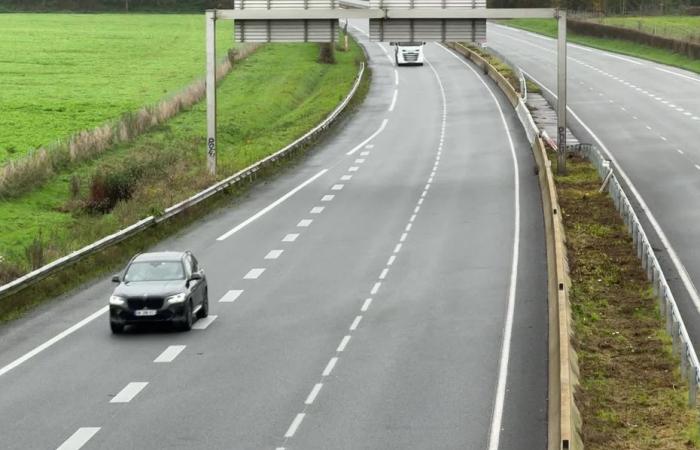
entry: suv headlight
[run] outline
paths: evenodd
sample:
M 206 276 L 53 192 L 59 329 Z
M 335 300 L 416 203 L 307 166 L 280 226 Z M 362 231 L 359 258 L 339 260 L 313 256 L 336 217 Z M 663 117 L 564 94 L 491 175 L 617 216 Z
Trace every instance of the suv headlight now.
M 179 293 L 166 298 L 168 304 L 183 303 L 186 299 L 186 294 L 184 293 Z
M 125 304 L 125 299 L 121 297 L 112 295 L 109 300 L 109 304 L 112 305 L 121 306 Z

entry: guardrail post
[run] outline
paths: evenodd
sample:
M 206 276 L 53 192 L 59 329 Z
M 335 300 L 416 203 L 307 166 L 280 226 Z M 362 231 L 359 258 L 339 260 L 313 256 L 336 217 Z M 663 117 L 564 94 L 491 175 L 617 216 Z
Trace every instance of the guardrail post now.
M 205 14 L 206 30 L 206 78 L 205 82 L 206 88 L 207 120 L 207 168 L 210 175 L 216 175 L 217 164 L 216 131 L 216 58 L 216 10 L 207 10 Z
M 688 351 L 688 345 L 684 340 L 681 344 L 681 374 L 684 379 L 688 380 L 688 368 L 689 364 Z
M 672 328 L 672 346 L 674 353 L 680 353 L 681 349 L 680 322 L 674 320 Z
M 698 375 L 698 369 L 692 364 L 689 369 L 689 403 L 690 407 L 695 407 L 697 404 L 697 393 L 698 383 L 697 379 Z
M 666 285 L 660 284 L 659 307 L 659 311 L 662 318 L 665 318 L 667 306 L 667 296 L 668 294 Z
M 673 309 L 671 305 L 667 305 L 666 312 L 666 330 L 668 334 L 672 336 L 673 326 Z

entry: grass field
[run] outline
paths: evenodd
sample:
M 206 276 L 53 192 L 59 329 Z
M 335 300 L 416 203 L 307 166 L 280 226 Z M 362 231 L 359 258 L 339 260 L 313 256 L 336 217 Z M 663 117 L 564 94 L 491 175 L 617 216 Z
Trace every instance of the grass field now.
M 621 40 L 600 38 L 580 35 L 573 33 L 568 33 L 568 41 L 600 49 L 642 58 L 700 73 L 700 60 L 695 60 L 669 51 L 627 41 Z M 557 29 L 556 21 L 553 19 L 514 19 L 500 22 L 506 25 L 530 31 L 552 37 L 556 37 Z
M 99 157 L 57 177 L 37 190 L 10 201 L 0 202 L 0 257 L 5 257 L 5 265 L 26 270 L 30 268 L 27 249 L 34 240 L 40 241 L 46 261 L 65 254 L 152 213 L 157 212 L 211 183 L 205 171 L 205 110 L 201 103 L 129 143 L 121 145 Z M 337 65 L 326 65 L 317 63 L 318 46 L 314 44 L 283 44 L 267 45 L 238 64 L 218 88 L 218 121 L 219 177 L 231 173 L 279 149 L 314 126 L 334 108 L 347 93 L 357 73 L 356 62 L 362 58 L 362 50 L 353 43 L 350 52 L 337 52 Z M 138 169 L 138 179 L 133 180 L 135 188 L 130 200 L 118 203 L 108 214 L 91 214 L 81 207 L 89 194 L 91 180 L 99 173 L 132 175 L 134 167 Z M 76 196 L 71 193 L 71 185 L 76 183 L 80 186 Z
M 204 20 L 202 15 L 72 14 L 0 14 L 0 86 L 0 163 L 27 153 L 31 149 L 68 137 L 76 131 L 92 128 L 146 104 L 154 103 L 165 96 L 176 92 L 204 73 Z M 218 48 L 221 54 L 230 46 L 231 22 L 221 22 L 217 36 Z
M 651 17 L 606 17 L 599 19 L 591 19 L 591 21 L 602 24 L 629 28 L 648 33 L 666 37 L 694 42 L 700 42 L 700 16 L 655 16 Z

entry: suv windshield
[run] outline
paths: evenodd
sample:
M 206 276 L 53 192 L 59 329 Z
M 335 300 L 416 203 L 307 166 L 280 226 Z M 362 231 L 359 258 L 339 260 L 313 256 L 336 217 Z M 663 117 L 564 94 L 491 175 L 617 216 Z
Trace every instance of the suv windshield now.
M 124 277 L 124 282 L 159 281 L 165 281 L 180 280 L 184 279 L 184 270 L 181 261 L 149 261 L 147 262 L 135 262 L 130 265 Z

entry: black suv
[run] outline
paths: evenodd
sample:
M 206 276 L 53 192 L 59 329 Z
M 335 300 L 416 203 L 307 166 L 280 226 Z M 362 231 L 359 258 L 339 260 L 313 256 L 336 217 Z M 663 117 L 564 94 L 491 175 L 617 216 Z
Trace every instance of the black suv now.
M 121 275 L 115 275 L 111 281 L 119 283 L 109 300 L 110 310 L 110 324 L 112 332 L 116 334 L 121 333 L 126 325 L 145 322 L 172 322 L 184 330 L 190 330 L 195 318 L 205 318 L 208 314 L 208 294 L 207 283 L 204 272 L 191 252 L 186 252 L 163 252 L 139 254 L 131 260 Z

